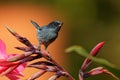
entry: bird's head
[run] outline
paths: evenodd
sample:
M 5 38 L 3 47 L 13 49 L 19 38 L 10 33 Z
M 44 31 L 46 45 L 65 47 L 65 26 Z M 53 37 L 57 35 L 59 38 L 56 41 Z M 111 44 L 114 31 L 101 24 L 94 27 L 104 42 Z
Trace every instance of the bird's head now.
M 63 24 L 63 22 L 56 20 L 54 21 L 53 21 L 47 25 L 49 26 L 47 27 L 54 29 L 58 32 L 61 28 L 61 27 Z

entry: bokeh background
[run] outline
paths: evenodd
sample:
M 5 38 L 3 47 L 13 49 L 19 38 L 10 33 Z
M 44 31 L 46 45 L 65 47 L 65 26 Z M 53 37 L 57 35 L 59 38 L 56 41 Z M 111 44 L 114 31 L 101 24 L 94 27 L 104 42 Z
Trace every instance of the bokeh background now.
M 70 54 L 65 53 L 65 49 L 70 46 L 74 45 L 78 45 L 83 46 L 86 50 L 90 51 L 92 47 L 98 43 L 98 42 L 105 41 L 106 43 L 98 55 L 98 57 L 101 57 L 106 59 L 120 67 L 119 56 L 120 58 L 120 1 L 118 0 L 0 0 L 0 37 L 6 44 L 8 53 L 15 53 L 22 54 L 22 52 L 15 49 L 13 48 L 16 46 L 25 46 L 20 43 L 6 30 L 5 26 L 9 26 L 17 32 L 23 36 L 27 37 L 32 43 L 36 45 L 38 44 L 35 33 L 35 29 L 31 23 L 30 24 L 30 20 L 33 20 L 37 22 L 41 26 L 49 23 L 50 21 L 55 20 L 60 20 L 64 22 L 64 25 L 61 30 L 59 34 L 59 36 L 57 40 L 49 46 L 48 50 L 52 53 L 53 58 L 55 58 L 57 62 L 67 70 L 77 80 L 78 80 L 78 71 L 81 65 L 84 58 L 74 53 Z M 85 79 L 86 80 L 96 80 L 94 79 L 101 80 L 113 80 L 115 79 L 110 76 L 102 74 L 95 76 Z M 25 77 L 21 79 L 24 80 L 39 70 L 29 68 L 31 69 L 27 69 L 24 71 L 25 75 Z M 36 80 L 47 80 L 51 74 L 52 73 L 48 73 Z M 94 63 L 88 68 L 90 69 L 97 66 L 101 66 L 98 64 Z M 7 78 L 5 77 L 0 77 L 0 80 L 7 80 Z M 65 78 L 61 78 L 57 80 L 68 80 Z

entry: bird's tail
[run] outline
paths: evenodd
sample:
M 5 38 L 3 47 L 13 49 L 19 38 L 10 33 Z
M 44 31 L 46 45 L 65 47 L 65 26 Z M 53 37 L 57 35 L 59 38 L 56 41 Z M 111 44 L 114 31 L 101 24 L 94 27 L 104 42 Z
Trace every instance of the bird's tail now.
M 35 22 L 31 20 L 31 22 L 34 26 L 36 29 L 40 29 L 40 26 Z

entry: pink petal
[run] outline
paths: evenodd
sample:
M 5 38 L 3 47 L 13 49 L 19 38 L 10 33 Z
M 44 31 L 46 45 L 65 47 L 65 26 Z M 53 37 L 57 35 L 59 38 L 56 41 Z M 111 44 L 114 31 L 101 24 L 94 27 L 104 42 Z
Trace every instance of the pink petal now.
M 99 43 L 91 50 L 90 54 L 93 56 L 96 56 L 97 54 L 103 46 L 105 42 L 104 41 Z
M 22 80 L 16 76 L 17 75 L 11 74 L 7 74 L 6 76 L 11 80 Z
M 91 70 L 88 72 L 90 76 L 91 75 L 95 75 L 100 74 L 104 72 L 104 68 L 102 67 L 98 67 L 96 68 L 95 68 Z
M 24 64 L 20 64 L 16 69 L 11 72 L 12 74 L 16 75 L 23 76 L 22 70 L 23 71 L 27 65 L 27 63 L 22 63 Z M 8 59 L 13 57 L 14 56 L 19 55 L 17 54 L 10 54 L 9 56 L 8 54 Z
M 94 56 L 98 55 L 97 54 L 103 46 L 105 42 L 104 41 L 99 43 L 91 50 L 90 55 L 94 57 Z M 81 67 L 81 70 L 84 71 L 91 63 L 92 62 L 91 59 L 87 58 L 86 58 L 83 63 Z
M 27 65 L 27 63 L 24 63 L 22 64 L 16 68 L 13 72 L 15 72 L 13 73 L 20 76 L 24 76 L 22 72 L 25 68 Z
M 7 67 L 15 65 L 19 63 L 20 62 L 7 62 L 6 60 L 2 59 L 0 59 L 0 66 L 3 67 Z
M 21 64 L 21 65 L 17 67 L 17 71 L 21 72 L 22 71 L 24 70 L 27 65 L 27 63 L 25 63 Z
M 24 69 L 27 65 L 27 63 L 22 63 L 24 64 L 19 64 L 21 65 L 17 67 L 17 71 L 20 72 L 24 70 Z M 10 54 L 9 56 L 8 54 L 8 59 L 13 57 L 14 56 L 19 55 L 17 54 Z
M 25 63 L 24 63 L 20 65 L 18 63 L 19 66 L 14 70 L 9 73 L 5 74 L 6 76 L 7 77 L 11 80 L 20 80 L 18 76 L 23 76 L 22 70 L 23 71 L 27 64 Z M 2 72 L 3 72 L 3 71 L 2 70 Z
M 3 41 L 0 39 L 0 59 L 5 59 L 7 56 L 6 51 L 6 47 Z
M 9 68 L 7 67 L 1 67 L 0 65 L 0 74 L 6 70 Z
M 14 70 L 8 74 L 13 74 L 17 76 L 24 76 L 22 72 L 18 72 L 17 70 Z

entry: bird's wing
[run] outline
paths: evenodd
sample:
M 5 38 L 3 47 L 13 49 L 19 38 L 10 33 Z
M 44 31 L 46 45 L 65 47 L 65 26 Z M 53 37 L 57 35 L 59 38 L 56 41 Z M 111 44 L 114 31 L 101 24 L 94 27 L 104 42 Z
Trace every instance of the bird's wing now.
M 42 31 L 40 31 L 36 34 L 40 37 L 37 37 L 41 39 L 39 40 L 44 40 L 46 42 L 53 39 L 53 38 L 57 37 L 57 34 L 48 30 L 49 29 L 45 30 L 42 29 Z
M 35 27 L 35 28 L 40 30 L 41 29 L 39 25 L 35 22 L 31 20 L 31 22 Z

